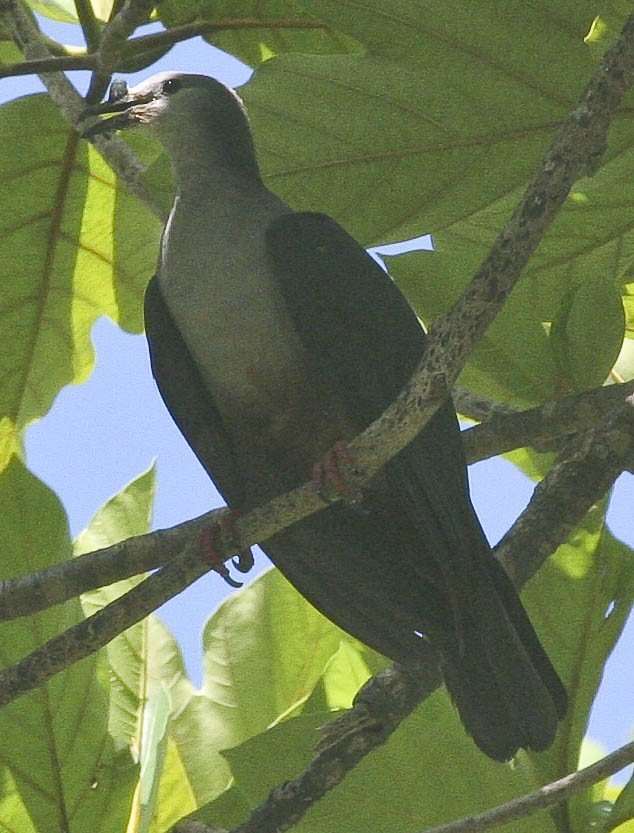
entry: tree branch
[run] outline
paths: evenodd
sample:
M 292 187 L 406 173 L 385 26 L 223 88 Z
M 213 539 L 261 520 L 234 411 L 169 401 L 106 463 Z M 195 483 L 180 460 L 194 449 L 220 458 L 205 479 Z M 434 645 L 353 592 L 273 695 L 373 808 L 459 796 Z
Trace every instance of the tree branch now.
M 518 523 L 521 527 L 520 539 L 514 544 L 515 526 L 505 541 L 503 551 L 527 550 L 529 540 L 533 549 L 550 554 L 565 535 L 565 531 L 578 523 L 579 514 L 577 510 L 567 519 L 581 488 L 585 489 L 583 505 L 589 507 L 606 491 L 612 479 L 623 470 L 631 468 L 633 461 L 626 453 L 627 447 L 611 427 L 613 418 L 627 420 L 627 409 L 617 418 L 607 409 L 623 404 L 627 395 L 634 393 L 634 382 L 598 388 L 526 411 L 505 410 L 494 414 L 491 420 L 462 432 L 468 462 L 472 463 L 519 447 L 530 446 L 541 448 L 557 439 L 568 440 L 584 428 L 595 425 L 594 439 L 588 444 L 587 433 L 581 441 L 584 451 L 575 452 L 575 466 L 565 457 L 553 470 L 558 482 L 545 481 L 537 490 L 535 509 L 532 502 Z M 83 593 L 162 566 L 172 559 L 214 522 L 218 514 L 215 510 L 171 528 L 136 537 L 22 577 L 0 580 L 0 622 L 21 617 L 62 603 Z M 481 400 L 470 400 L 482 412 L 496 408 L 496 404 Z M 551 506 L 552 524 L 545 523 L 539 513 Z M 538 554 L 530 573 L 534 573 L 546 556 Z M 606 444 L 613 450 L 607 458 L 602 450 Z M 606 416 L 606 434 L 598 423 Z M 591 483 L 596 485 L 588 499 L 587 488 Z M 561 486 L 564 471 L 568 472 L 565 486 Z M 544 547 L 534 546 L 543 539 Z
M 109 64 L 112 71 L 124 71 L 126 61 L 198 36 L 206 36 L 229 30 L 262 28 L 273 29 L 328 30 L 329 26 L 318 20 L 303 18 L 273 18 L 267 19 L 245 18 L 233 18 L 211 22 L 205 21 L 195 22 L 172 27 L 159 32 L 120 41 L 118 34 L 110 56 L 100 60 Z M 19 76 L 47 72 L 60 72 L 98 69 L 100 57 L 95 45 L 87 38 L 91 51 L 80 55 L 62 55 L 30 60 L 0 67 L 0 78 Z M 116 14 L 113 20 L 119 20 Z
M 575 434 L 597 424 L 605 415 L 634 392 L 634 381 L 617 385 L 603 386 L 531 409 L 522 411 L 505 407 L 498 410 L 495 402 L 490 405 L 490 417 L 487 421 L 466 429 L 462 433 L 465 455 L 469 464 L 524 447 L 532 447 L 540 451 L 559 451 L 563 442 Z M 475 404 L 483 415 L 487 403 L 480 401 Z M 454 396 L 454 401 L 458 407 L 463 403 Z M 466 412 L 459 407 L 461 414 Z
M 597 425 L 571 440 L 544 480 L 538 484 L 528 506 L 496 548 L 496 556 L 501 560 L 516 586 L 522 586 L 540 567 L 557 546 L 568 538 L 570 533 L 595 503 L 603 497 L 620 473 L 634 464 L 634 395 L 630 395 L 625 402 L 603 417 Z
M 465 388 L 457 384 L 452 391 L 452 398 L 456 412 L 468 418 L 481 422 L 487 421 L 497 415 L 515 414 L 519 412 L 519 409 L 502 402 L 481 395 Z
M 372 750 L 385 743 L 404 718 L 412 712 L 421 701 L 439 686 L 441 681 L 435 653 L 429 645 L 431 662 L 417 663 L 407 668 L 395 665 L 375 676 L 357 695 L 354 708 L 324 727 L 317 757 L 298 777 L 273 789 L 265 802 L 255 809 L 246 822 L 236 828 L 232 833 L 281 833 L 296 824 L 310 807 L 343 780 L 347 773 L 352 769 Z
M 28 575 L 0 581 L 0 621 L 5 621 L 33 614 L 63 603 L 84 593 L 168 564 L 200 537 L 201 533 L 216 522 L 220 514 L 226 511 L 217 509 L 168 529 L 134 537 L 113 545 L 52 566 Z
M 121 8 L 108 23 L 103 32 L 96 55 L 96 66 L 86 98 L 89 101 L 99 100 L 103 95 L 109 83 L 111 75 L 126 50 L 127 39 L 138 27 L 148 22 L 155 4 L 154 0 L 125 0 Z
M 0 78 L 14 77 L 35 74 L 85 70 L 95 69 L 97 60 L 95 54 L 80 54 L 78 55 L 65 55 L 59 56 L 51 55 L 42 58 L 23 61 L 19 63 L 0 66 Z
M 166 601 L 176 595 L 200 577 L 209 571 L 211 565 L 199 546 L 190 546 L 180 555 L 124 595 L 101 610 L 50 640 L 14 665 L 0 672 L 0 706 L 6 705 L 21 695 L 41 685 L 65 668 L 103 647 L 115 637 L 147 616 Z

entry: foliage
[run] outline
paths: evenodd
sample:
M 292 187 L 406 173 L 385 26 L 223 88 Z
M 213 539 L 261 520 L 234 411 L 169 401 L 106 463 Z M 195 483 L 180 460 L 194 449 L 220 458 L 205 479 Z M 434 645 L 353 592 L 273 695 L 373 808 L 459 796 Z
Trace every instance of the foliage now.
M 297 209 L 325 210 L 368 246 L 432 233 L 436 250 L 390 257 L 389 268 L 425 323 L 447 310 L 478 266 L 625 14 L 619 3 L 566 0 L 556 3 L 494 2 L 277 0 L 249 3 L 166 0 L 155 11 L 168 30 L 191 23 L 208 24 L 207 39 L 258 67 L 243 90 L 268 184 Z M 269 791 L 309 762 L 318 731 L 333 709 L 349 708 L 356 690 L 384 662 L 321 617 L 272 571 L 234 595 L 211 616 L 204 633 L 205 680 L 199 692 L 187 678 L 175 640 L 154 616 L 128 630 L 98 655 L 84 660 L 0 712 L 3 735 L 1 831 L 165 831 L 189 811 L 225 828 L 238 824 Z M 96 150 L 80 139 L 45 94 L 0 106 L 0 175 L 5 193 L 0 210 L 0 260 L 5 270 L 0 311 L 1 425 L 0 490 L 6 574 L 22 575 L 69 558 L 71 547 L 60 502 L 20 460 L 19 432 L 47 412 L 61 387 L 87 379 L 93 364 L 90 327 L 104 313 L 131 331 L 141 331 L 142 290 L 154 267 L 161 222 L 123 188 Z M 633 554 L 608 533 L 603 505 L 596 506 L 525 591 L 526 606 L 571 694 L 571 710 L 552 749 L 540 755 L 520 754 L 513 768 L 488 762 L 465 736 L 443 691 L 428 699 L 379 752 L 366 759 L 339 788 L 320 801 L 296 828 L 303 831 L 413 831 L 506 801 L 574 769 L 602 671 L 634 599 Z M 630 100 L 613 125 L 604 163 L 595 176 L 578 184 L 525 273 L 519 286 L 460 378 L 466 387 L 504 403 L 530 407 L 634 373 L 631 203 L 622 186 L 633 179 L 634 139 Z M 75 546 L 78 554 L 148 530 L 154 483 L 152 471 L 141 476 L 101 509 Z M 539 830 L 581 831 L 598 823 L 608 830 L 634 817 L 632 783 L 617 798 L 597 787 L 551 816 L 541 815 Z M 83 616 L 76 602 L 2 626 L 5 666 Z M 149 166 L 146 179 L 164 205 L 170 188 L 165 159 L 150 141 L 125 137 Z M 84 4 L 36 2 L 34 10 L 78 23 Z M 136 581 L 132 579 L 83 598 L 84 613 L 97 610 Z M 110 4 L 98 3 L 94 15 L 107 21 Z M 533 821 L 514 822 L 513 831 L 534 829 Z M 2 43 L 3 60 L 17 60 Z

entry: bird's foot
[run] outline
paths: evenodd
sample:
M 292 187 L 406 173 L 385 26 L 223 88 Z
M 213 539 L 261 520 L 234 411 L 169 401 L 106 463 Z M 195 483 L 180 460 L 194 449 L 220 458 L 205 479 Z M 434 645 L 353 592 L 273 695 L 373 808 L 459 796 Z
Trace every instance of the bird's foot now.
M 211 565 L 211 569 L 217 572 L 227 584 L 234 588 L 243 587 L 242 583 L 232 578 L 222 556 L 218 550 L 217 543 L 217 538 L 219 534 L 236 546 L 238 553 L 237 557 L 230 560 L 233 565 L 240 573 L 247 573 L 252 567 L 255 562 L 250 548 L 240 549 L 239 537 L 235 528 L 235 521 L 240 517 L 241 513 L 229 510 L 223 515 L 218 523 L 206 527 L 201 534 L 199 540 L 199 545 L 207 554 Z
M 354 505 L 359 503 L 364 499 L 362 490 L 351 484 L 345 470 L 355 472 L 355 461 L 353 456 L 342 442 L 336 442 L 314 466 L 312 472 L 312 479 L 319 495 L 325 503 L 331 503 L 335 498 L 340 497 L 346 502 Z

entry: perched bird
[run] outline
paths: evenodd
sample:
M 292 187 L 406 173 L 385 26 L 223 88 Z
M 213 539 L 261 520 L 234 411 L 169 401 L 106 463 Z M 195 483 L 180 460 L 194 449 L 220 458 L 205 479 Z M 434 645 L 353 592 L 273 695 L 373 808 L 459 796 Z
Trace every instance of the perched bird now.
M 155 76 L 129 90 L 119 83 L 108 102 L 90 109 L 93 114 L 117 114 L 87 129 L 85 136 L 146 124 L 170 156 L 178 189 L 162 238 L 157 271 L 146 292 L 145 316 L 153 373 L 169 412 L 231 508 L 242 513 L 308 480 L 315 463 L 340 441 L 348 441 L 379 416 L 405 385 L 425 350 L 426 336 L 417 318 L 391 279 L 335 221 L 319 213 L 296 213 L 262 183 L 245 108 L 236 93 L 210 77 L 169 72 Z M 509 580 L 491 552 L 471 504 L 458 424 L 448 402 L 425 429 L 369 483 L 359 506 L 343 500 L 271 537 L 263 546 L 273 562 L 314 606 L 359 640 L 392 659 L 406 664 L 417 658 L 426 639 L 437 649 L 446 685 L 468 733 L 489 757 L 506 761 L 520 748 L 542 750 L 550 746 L 566 706 L 566 693 Z

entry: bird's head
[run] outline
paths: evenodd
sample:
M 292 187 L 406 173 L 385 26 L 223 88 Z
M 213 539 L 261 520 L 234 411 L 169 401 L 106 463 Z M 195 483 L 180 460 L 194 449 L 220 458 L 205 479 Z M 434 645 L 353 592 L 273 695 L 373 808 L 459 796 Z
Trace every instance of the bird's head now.
M 112 114 L 110 118 L 97 122 L 82 132 L 85 139 L 100 134 L 141 125 L 150 125 L 159 135 L 164 131 L 183 130 L 194 113 L 199 119 L 214 111 L 217 118 L 222 116 L 222 111 L 243 109 L 241 101 L 234 91 L 209 76 L 173 72 L 164 72 L 155 75 L 128 89 L 124 81 L 115 81 L 111 86 L 109 100 L 89 107 L 83 112 L 82 117 Z
M 257 171 L 248 119 L 241 100 L 234 91 L 210 76 L 173 72 L 164 72 L 155 75 L 131 88 L 121 81 L 113 81 L 108 101 L 88 107 L 81 117 L 109 115 L 109 118 L 98 121 L 84 130 L 82 134 L 84 138 L 92 138 L 97 135 L 138 126 L 147 126 L 168 150 L 173 162 L 186 164 L 189 157 L 200 160 L 203 152 L 213 157 L 225 157 L 232 165 Z

